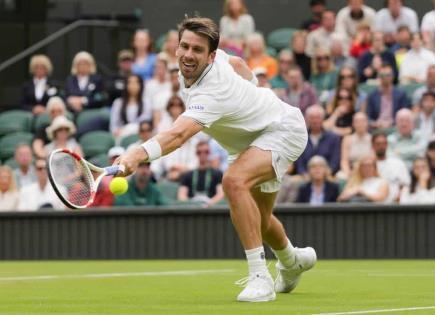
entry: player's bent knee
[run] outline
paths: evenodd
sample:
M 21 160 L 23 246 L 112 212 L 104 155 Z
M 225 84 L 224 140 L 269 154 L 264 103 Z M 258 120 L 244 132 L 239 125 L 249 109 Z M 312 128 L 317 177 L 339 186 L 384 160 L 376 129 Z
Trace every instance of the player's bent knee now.
M 230 195 L 235 194 L 241 191 L 245 190 L 249 190 L 249 188 L 246 183 L 246 182 L 243 177 L 235 174 L 227 173 L 223 176 L 222 180 L 222 184 L 225 194 Z

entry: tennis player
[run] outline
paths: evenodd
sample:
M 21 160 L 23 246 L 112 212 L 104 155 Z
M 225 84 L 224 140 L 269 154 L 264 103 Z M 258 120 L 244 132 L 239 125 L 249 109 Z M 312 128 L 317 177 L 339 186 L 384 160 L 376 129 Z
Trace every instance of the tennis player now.
M 299 281 L 301 273 L 313 267 L 316 261 L 316 254 L 313 248 L 295 248 L 287 237 L 282 224 L 272 213 L 276 195 L 282 178 L 291 162 L 295 161 L 303 152 L 307 142 L 307 132 L 303 116 L 299 109 L 282 102 L 270 89 L 258 88 L 256 78 L 241 58 L 230 56 L 218 48 L 219 32 L 215 23 L 210 18 L 186 18 L 179 27 L 179 46 L 177 50 L 179 61 L 182 96 L 186 105 L 186 110 L 174 123 L 171 129 L 160 133 L 140 146 L 134 147 L 121 156 L 117 162 L 127 167 L 124 175 L 128 175 L 135 171 L 139 163 L 145 160 L 152 161 L 175 150 L 196 133 L 203 131 L 215 139 L 228 151 L 231 163 L 223 178 L 223 187 L 230 204 L 232 220 L 246 253 L 249 270 L 246 286 L 236 299 L 240 301 L 258 302 L 275 300 L 276 296 L 275 292 L 291 292 Z M 278 275 L 274 283 L 266 264 L 263 242 L 269 245 L 278 259 L 277 266 Z

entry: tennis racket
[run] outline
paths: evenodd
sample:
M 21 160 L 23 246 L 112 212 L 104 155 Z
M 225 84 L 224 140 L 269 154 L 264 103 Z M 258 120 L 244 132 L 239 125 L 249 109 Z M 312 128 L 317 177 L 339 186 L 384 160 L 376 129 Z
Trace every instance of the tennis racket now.
M 67 149 L 57 149 L 50 154 L 48 159 L 47 168 L 50 182 L 55 192 L 64 204 L 68 207 L 74 209 L 83 209 L 89 207 L 94 201 L 99 185 L 104 177 L 108 175 L 115 175 L 125 170 L 124 165 L 116 165 L 103 168 L 98 167 L 87 161 L 79 155 Z

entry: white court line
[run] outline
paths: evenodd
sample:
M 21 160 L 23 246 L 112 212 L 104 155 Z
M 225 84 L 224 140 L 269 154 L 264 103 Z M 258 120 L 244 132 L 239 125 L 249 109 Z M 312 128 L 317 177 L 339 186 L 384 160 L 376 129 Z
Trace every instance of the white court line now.
M 362 314 L 383 313 L 395 312 L 416 311 L 424 310 L 435 309 L 435 306 L 429 306 L 427 307 L 414 307 L 406 308 L 386 309 L 371 310 L 361 311 L 341 312 L 335 313 L 325 313 L 311 314 L 314 315 L 343 315 Z
M 115 273 L 84 274 L 70 275 L 47 275 L 33 276 L 11 277 L 0 277 L 0 282 L 11 281 L 41 280 L 73 279 L 89 278 L 105 278 L 128 277 L 158 276 L 191 276 L 207 274 L 218 274 L 231 273 L 235 271 L 234 269 L 207 269 L 205 270 L 187 270 L 151 272 L 137 272 Z

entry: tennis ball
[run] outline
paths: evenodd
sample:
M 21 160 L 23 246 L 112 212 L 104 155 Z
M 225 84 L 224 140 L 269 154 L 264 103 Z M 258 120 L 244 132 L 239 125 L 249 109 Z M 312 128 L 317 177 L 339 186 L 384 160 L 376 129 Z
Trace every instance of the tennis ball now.
M 116 177 L 112 179 L 109 185 L 109 188 L 111 192 L 115 195 L 121 195 L 128 191 L 128 184 L 127 180 L 123 177 Z

